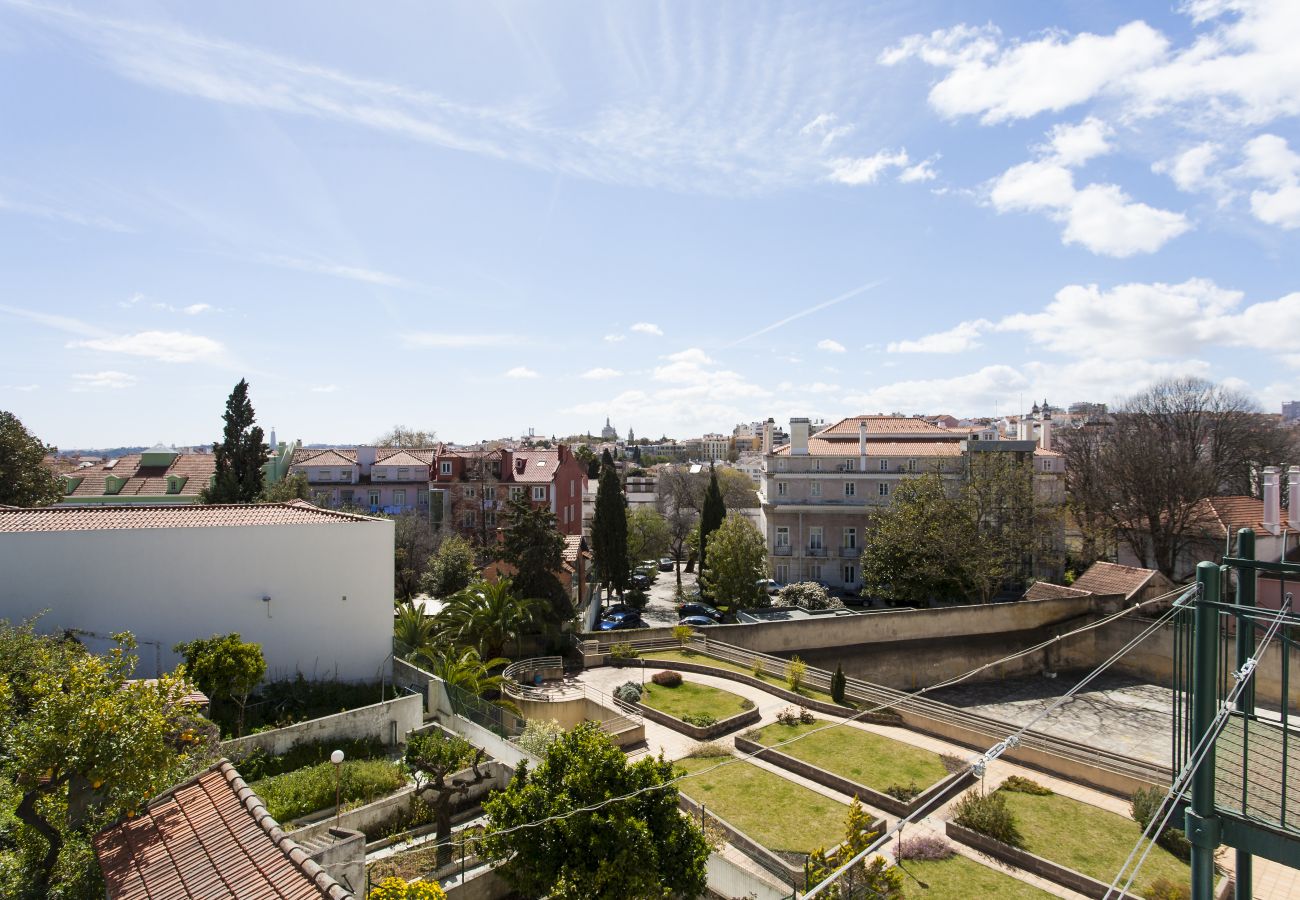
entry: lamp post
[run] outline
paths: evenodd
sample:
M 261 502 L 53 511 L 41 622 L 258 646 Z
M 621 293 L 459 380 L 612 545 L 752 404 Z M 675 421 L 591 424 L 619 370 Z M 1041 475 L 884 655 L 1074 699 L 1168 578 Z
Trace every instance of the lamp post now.
M 344 751 L 337 749 L 330 754 L 330 761 L 334 766 L 335 770 L 336 792 L 336 804 L 335 827 L 339 827 L 339 819 L 341 811 L 341 765 L 345 757 Z

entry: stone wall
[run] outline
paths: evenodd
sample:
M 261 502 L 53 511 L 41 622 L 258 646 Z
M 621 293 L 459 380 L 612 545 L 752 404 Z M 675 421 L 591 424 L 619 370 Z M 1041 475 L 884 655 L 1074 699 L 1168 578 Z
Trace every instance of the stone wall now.
M 258 748 L 272 755 L 282 755 L 300 743 L 353 739 L 376 738 L 390 745 L 404 743 L 409 732 L 420 727 L 423 722 L 424 698 L 415 694 L 395 699 L 228 741 L 221 743 L 221 753 L 236 762 Z

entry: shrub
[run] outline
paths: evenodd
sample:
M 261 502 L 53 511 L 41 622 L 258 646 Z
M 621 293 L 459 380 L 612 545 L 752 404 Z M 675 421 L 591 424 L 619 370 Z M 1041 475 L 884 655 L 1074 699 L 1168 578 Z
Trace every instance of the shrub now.
M 657 685 L 665 687 L 678 687 L 682 682 L 682 677 L 679 671 L 672 670 L 663 670 L 652 675 L 652 682 Z
M 815 717 L 813 716 L 812 712 L 805 708 L 800 707 L 799 712 L 799 721 L 803 724 L 811 724 L 815 721 Z
M 740 704 L 741 709 L 744 711 L 754 709 L 756 704 L 748 698 L 742 698 Z
M 809 610 L 819 610 L 843 608 L 843 602 L 831 596 L 824 586 L 816 582 L 801 582 L 788 585 L 780 590 L 778 596 L 782 605 L 793 605 Z
M 805 708 L 801 707 L 797 710 L 792 707 L 788 707 L 777 713 L 777 719 L 778 723 L 789 726 L 794 726 L 800 724 L 811 724 L 816 721 L 812 713 Z
M 910 837 L 905 837 L 894 847 L 896 858 L 900 860 L 939 861 L 949 858 L 955 853 L 954 849 L 948 841 L 942 837 L 934 834 L 921 833 Z
M 704 758 L 727 757 L 732 755 L 731 750 L 723 741 L 714 740 L 701 743 L 693 750 L 686 755 L 690 758 Z
M 891 785 L 884 790 L 890 796 L 904 803 L 908 803 L 915 798 L 921 793 L 921 789 L 914 780 L 907 786 L 897 784 Z
M 647 593 L 640 589 L 634 588 L 627 591 L 623 597 L 623 602 L 633 609 L 639 612 L 645 609 L 649 601 L 649 597 Z
M 270 815 L 279 822 L 284 823 L 313 812 L 334 806 L 335 797 L 335 769 L 330 762 L 261 780 L 251 787 L 263 800 Z M 365 760 L 342 763 L 340 774 L 340 797 L 344 806 L 365 804 L 393 792 L 403 785 L 406 779 L 400 767 L 387 760 Z
M 679 624 L 672 628 L 672 634 L 674 639 L 683 647 L 687 644 L 695 632 L 691 626 Z
M 614 690 L 613 695 L 615 698 L 625 703 L 634 704 L 640 702 L 642 694 L 642 686 L 636 682 L 628 681 L 619 686 Z
M 682 721 L 690 725 L 698 727 L 706 727 L 715 724 L 718 720 L 712 715 L 705 713 L 694 713 L 682 715 Z
M 1001 784 L 1000 789 L 1015 792 L 1040 796 L 1049 796 L 1054 793 L 1051 789 L 1028 778 L 1016 775 L 1012 775 Z
M 846 683 L 846 677 L 843 671 L 841 664 L 837 663 L 836 669 L 832 676 L 830 687 L 830 691 L 833 702 L 837 704 L 843 705 L 845 699 Z
M 1133 818 L 1145 832 L 1152 820 L 1159 820 L 1166 811 L 1163 802 L 1167 794 L 1155 788 L 1137 790 L 1131 799 L 1131 810 Z M 1156 839 L 1157 844 L 1185 862 L 1190 860 L 1191 845 L 1182 829 L 1171 827 L 1167 827 Z
M 966 770 L 969 766 L 968 762 L 961 758 L 952 754 L 940 754 L 941 763 L 949 774 L 955 774 Z
M 1148 885 L 1142 894 L 1147 900 L 1191 900 L 1190 886 L 1176 883 L 1164 878 L 1160 878 Z
M 282 755 L 274 756 L 259 748 L 254 750 L 234 763 L 241 776 L 249 783 L 273 776 L 327 762 L 333 750 L 338 749 L 343 751 L 347 760 L 364 760 L 384 757 L 388 751 L 384 742 L 376 738 L 304 742 L 296 745 Z
M 396 877 L 389 877 L 384 879 L 376 886 L 371 889 L 368 895 L 368 900 L 445 900 L 446 894 L 437 883 L 419 881 L 413 884 L 407 884 L 404 879 Z
M 628 642 L 612 644 L 609 651 L 609 661 L 616 666 L 621 665 L 630 660 L 638 658 L 639 652 Z
M 752 673 L 755 678 L 762 679 L 765 673 L 764 661 L 762 657 L 756 657 L 753 663 L 752 669 Z
M 797 693 L 801 690 L 807 669 L 807 664 L 796 655 L 791 658 L 787 668 L 787 683 L 793 692 Z
M 985 793 L 975 790 L 962 797 L 953 808 L 953 821 L 957 824 L 1014 847 L 1024 848 L 1024 840 L 1019 831 L 1013 814 L 1006 804 L 1005 797 L 997 792 Z
M 544 757 L 549 746 L 564 733 L 563 727 L 554 719 L 548 720 L 530 719 L 516 742 L 521 748 L 539 758 Z

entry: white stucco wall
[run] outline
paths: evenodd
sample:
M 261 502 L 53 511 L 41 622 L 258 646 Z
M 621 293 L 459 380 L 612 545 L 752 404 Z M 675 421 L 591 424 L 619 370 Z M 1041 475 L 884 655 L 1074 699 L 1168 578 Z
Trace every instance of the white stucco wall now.
M 341 524 L 171 528 L 158 529 L 0 533 L 0 617 L 15 623 L 48 610 L 37 626 L 43 633 L 72 628 L 103 634 L 129 630 L 139 639 L 140 675 L 152 675 L 157 657 L 168 671 L 180 660 L 170 649 L 175 643 L 232 631 L 261 644 L 268 664 L 267 678 L 286 677 L 300 671 L 308 678 L 375 680 L 389 671 L 392 627 L 394 529 L 391 519 Z M 145 641 L 161 643 L 161 654 Z M 93 650 L 104 646 L 87 639 Z

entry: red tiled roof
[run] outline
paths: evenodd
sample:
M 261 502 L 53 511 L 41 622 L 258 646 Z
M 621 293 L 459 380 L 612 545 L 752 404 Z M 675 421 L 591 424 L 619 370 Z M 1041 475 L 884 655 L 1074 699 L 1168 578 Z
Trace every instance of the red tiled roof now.
M 577 560 L 583 538 L 581 535 L 565 535 L 565 546 L 562 555 L 563 561 L 568 564 L 575 564 Z M 590 556 L 590 550 L 586 555 Z
M 355 464 L 357 460 L 356 450 L 343 450 L 331 448 L 295 451 L 290 465 L 299 466 L 345 466 Z
M 857 438 L 859 433 L 859 422 L 866 422 L 868 436 L 875 434 L 932 436 L 937 437 L 951 437 L 950 432 L 943 428 L 921 419 L 906 417 L 879 415 L 850 416 L 816 433 L 817 437 L 835 437 L 839 436 Z
M 187 692 L 177 700 L 182 705 L 206 706 L 210 704 L 210 700 L 207 695 L 186 683 Z M 147 678 L 143 679 L 127 679 L 123 685 L 140 684 L 151 686 L 159 684 L 159 678 Z
M 962 455 L 961 443 L 957 440 L 904 442 L 888 441 L 872 441 L 869 437 L 867 445 L 867 457 L 958 457 Z M 808 456 L 834 456 L 848 458 L 858 456 L 857 442 L 831 441 L 816 437 L 810 437 L 808 447 Z M 784 445 L 774 450 L 775 455 L 790 455 L 790 445 Z
M 1038 457 L 1052 457 L 1057 458 L 1062 457 L 1065 455 L 1057 450 L 1045 449 L 1040 446 L 1034 450 L 1034 455 Z
M 1077 578 L 1073 586 L 1097 594 L 1121 594 L 1128 598 L 1132 597 L 1146 586 L 1151 579 L 1159 574 L 1157 570 L 1119 565 L 1098 560 Z
M 178 454 L 169 466 L 140 466 L 141 454 L 137 453 L 67 472 L 68 477 L 81 479 L 73 491 L 68 493 L 64 502 L 74 502 L 79 498 L 114 496 L 127 503 L 134 496 L 168 496 L 168 476 L 179 476 L 186 479 L 175 497 L 197 497 L 215 472 L 215 457 L 211 454 Z M 128 479 L 117 494 L 109 495 L 105 493 L 106 482 L 109 475 Z
M 431 465 L 437 452 L 436 448 L 382 448 L 377 452 L 376 464 L 391 465 Z M 390 458 L 402 455 L 414 460 L 414 462 L 389 462 Z
M 421 467 L 430 465 L 430 460 L 425 460 L 416 456 L 414 451 L 403 449 L 398 449 L 376 458 L 375 465 L 391 466 Z
M 340 524 L 375 521 L 368 517 L 318 508 L 305 501 L 298 500 L 285 503 L 265 504 L 104 506 L 81 507 L 63 506 L 23 509 L 0 509 L 0 533 L 121 530 L 126 529 L 222 527 L 264 525 L 307 525 Z
M 534 450 L 530 451 L 518 451 L 512 454 L 510 479 L 517 483 L 549 483 L 553 480 L 559 464 L 559 455 L 557 450 Z
M 1059 599 L 1063 598 L 1086 597 L 1091 595 L 1090 591 L 1069 586 L 1057 585 L 1052 583 L 1039 581 L 1031 585 L 1024 595 L 1023 599 L 1028 600 Z
M 262 802 L 226 760 L 148 803 L 140 817 L 124 821 L 95 835 L 94 845 L 109 896 L 117 900 L 160 900 L 164 898 L 239 898 L 243 900 L 343 900 L 354 897 L 309 857 L 307 851 L 291 839 L 268 814 Z
M 1221 496 L 1206 498 L 1198 502 L 1195 511 L 1195 520 L 1202 524 L 1207 532 L 1218 537 L 1223 537 L 1243 527 L 1251 527 L 1258 533 L 1268 533 L 1262 522 L 1263 516 L 1263 499 L 1246 496 Z M 1286 511 L 1282 509 L 1280 525 L 1289 527 Z

